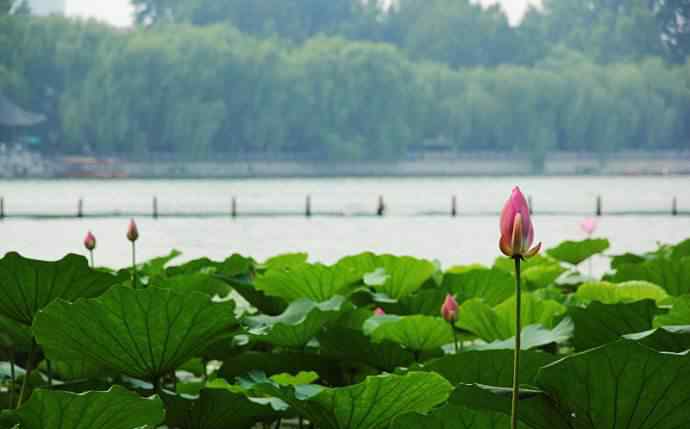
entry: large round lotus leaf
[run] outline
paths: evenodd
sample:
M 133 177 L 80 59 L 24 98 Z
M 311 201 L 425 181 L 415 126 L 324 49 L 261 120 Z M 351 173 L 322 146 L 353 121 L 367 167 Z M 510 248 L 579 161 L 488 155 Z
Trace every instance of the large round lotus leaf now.
M 164 421 L 164 411 L 162 402 L 158 397 L 144 398 L 132 393 L 121 387 L 113 386 L 108 392 L 88 392 L 79 394 L 61 391 L 37 390 L 32 393 L 30 400 L 17 411 L 21 424 L 21 429 L 128 429 L 148 427 L 155 427 Z
M 257 420 L 277 416 L 277 414 L 269 404 L 264 405 L 253 402 L 241 393 L 235 393 L 225 389 L 206 389 L 201 390 L 199 394 L 192 398 L 179 395 L 164 395 L 163 399 L 166 405 L 166 423 L 170 428 L 187 429 L 249 429 L 255 426 Z
M 629 281 L 617 284 L 603 281 L 586 283 L 579 286 L 575 296 L 585 300 L 598 301 L 607 304 L 612 304 L 626 302 L 632 302 L 649 299 L 659 302 L 667 298 L 668 296 L 664 289 L 652 283 L 645 281 Z
M 515 336 L 515 295 L 493 308 L 478 299 L 472 299 L 462 304 L 459 311 L 459 319 L 456 325 L 473 333 L 483 340 L 489 342 L 508 339 Z M 566 307 L 556 301 L 540 298 L 532 293 L 525 292 L 522 295 L 521 326 L 538 325 L 548 328 L 553 328 L 556 322 L 566 311 Z
M 256 289 L 264 292 L 268 295 L 282 298 L 288 301 L 292 301 L 300 299 L 309 299 L 317 302 L 326 301 L 339 294 L 344 294 L 349 285 L 347 272 L 337 267 L 331 267 L 320 264 L 302 264 L 293 267 L 289 270 L 269 270 L 265 274 L 257 276 L 255 283 Z
M 515 293 L 515 277 L 508 272 L 497 268 L 484 268 L 480 267 L 467 270 L 460 273 L 445 273 L 443 280 L 443 288 L 452 292 L 460 303 L 461 303 L 473 298 L 481 298 L 486 305 L 494 306 L 499 304 L 507 299 Z
M 315 385 L 282 386 L 260 374 L 253 374 L 251 378 L 242 380 L 242 386 L 256 392 L 276 397 L 288 403 L 295 412 L 308 419 L 321 429 L 370 429 L 387 427 L 395 417 L 408 412 L 426 412 L 447 399 L 452 389 L 451 384 L 439 375 L 434 373 L 411 372 L 403 376 L 390 374 L 368 377 L 364 382 L 347 387 L 331 388 Z
M 537 384 L 554 398 L 558 398 L 559 407 L 564 415 L 571 415 L 576 423 L 572 427 L 639 429 L 670 429 L 690 427 L 690 390 L 687 383 L 690 378 L 690 360 L 687 354 L 662 353 L 650 349 L 634 341 L 622 340 L 596 349 L 570 356 L 543 368 L 537 376 Z
M 385 315 L 381 316 L 373 316 L 364 323 L 364 333 L 370 336 L 376 342 L 388 341 L 400 344 L 414 351 L 428 351 L 437 349 L 454 341 L 453 330 L 449 323 L 439 317 L 435 317 L 419 315 L 413 316 L 404 316 Z
M 55 299 L 60 298 L 71 301 L 81 297 L 94 297 L 102 294 L 118 281 L 116 277 L 110 274 L 89 268 L 88 261 L 82 256 L 71 254 L 58 261 L 42 261 L 25 258 L 11 251 L 0 260 L 0 314 L 25 325 L 31 325 L 35 314 Z
M 660 286 L 670 295 L 675 296 L 690 294 L 690 257 L 685 257 L 678 259 L 673 259 L 669 257 L 657 257 L 638 264 L 625 264 L 618 267 L 617 272 L 608 279 L 617 283 L 634 280 L 642 280 L 650 282 Z
M 594 301 L 585 308 L 575 307 L 569 308 L 569 312 L 574 322 L 575 328 L 573 344 L 577 350 L 584 350 L 616 341 L 623 335 L 645 331 L 651 329 L 654 316 L 659 313 L 654 301 L 644 300 L 632 303 L 604 304 Z
M 606 239 L 587 239 L 580 241 L 565 241 L 561 243 L 556 247 L 545 251 L 548 255 L 560 261 L 566 262 L 575 265 L 577 265 L 594 255 L 602 253 L 610 247 L 610 242 Z
M 391 372 L 398 367 L 407 366 L 414 361 L 414 354 L 397 343 L 391 341 L 373 342 L 371 338 L 365 335 L 359 330 L 340 327 L 331 327 L 319 336 L 321 352 L 324 356 L 336 358 L 343 362 L 364 364 L 383 371 Z
M 182 294 L 163 288 L 154 287 L 136 290 L 123 286 L 115 286 L 99 298 L 79 300 L 73 304 L 59 299 L 37 314 L 33 329 L 36 336 L 49 358 L 60 360 L 71 360 L 90 359 L 130 376 L 148 379 L 166 374 L 189 359 L 198 355 L 219 336 L 236 324 L 233 314 L 234 305 L 231 301 L 222 303 L 212 303 L 207 295 L 196 292 Z
M 690 326 L 687 325 L 683 326 L 668 326 L 638 333 L 624 335 L 623 337 L 629 339 L 637 341 L 646 346 L 658 351 L 680 353 L 690 350 Z
M 329 300 L 318 303 L 305 299 L 300 299 L 291 303 L 283 314 L 276 316 L 269 316 L 263 315 L 247 318 L 246 322 L 250 328 L 250 333 L 259 341 L 281 346 L 301 348 L 317 335 L 326 324 L 339 318 L 347 305 L 343 296 L 335 296 Z
M 422 286 L 438 269 L 432 262 L 407 256 L 377 255 L 370 252 L 346 257 L 338 261 L 335 266 L 345 271 L 350 281 L 362 281 L 367 275 L 371 275 L 370 281 L 365 282 L 370 286 L 394 299 L 398 299 L 411 294 Z

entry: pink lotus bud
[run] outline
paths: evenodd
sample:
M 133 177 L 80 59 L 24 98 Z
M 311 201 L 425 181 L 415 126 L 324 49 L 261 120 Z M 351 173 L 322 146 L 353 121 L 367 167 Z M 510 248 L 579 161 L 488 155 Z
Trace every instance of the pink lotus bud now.
M 92 232 L 90 231 L 89 230 L 84 240 L 84 245 L 87 250 L 92 251 L 95 249 L 96 245 L 96 239 Z
M 519 188 L 515 186 L 510 197 L 507 201 L 501 213 L 500 222 L 500 229 L 501 237 L 499 243 L 499 248 L 506 256 L 513 257 L 527 258 L 533 256 L 539 252 L 542 243 L 540 243 L 530 249 L 534 239 L 534 231 L 530 216 L 528 204 Z
M 594 232 L 595 231 L 597 226 L 597 222 L 596 219 L 592 218 L 588 218 L 583 220 L 580 224 L 581 229 L 588 235 L 591 236 Z
M 127 239 L 132 242 L 136 242 L 139 237 L 138 229 L 136 224 L 134 220 L 132 219 L 131 218 L 129 225 L 127 233 Z
M 382 316 L 386 314 L 384 310 L 380 307 L 378 307 L 373 311 L 374 316 Z
M 441 308 L 441 314 L 444 319 L 449 323 L 453 323 L 457 320 L 458 312 L 459 307 L 457 302 L 453 295 L 447 294 L 444 302 Z

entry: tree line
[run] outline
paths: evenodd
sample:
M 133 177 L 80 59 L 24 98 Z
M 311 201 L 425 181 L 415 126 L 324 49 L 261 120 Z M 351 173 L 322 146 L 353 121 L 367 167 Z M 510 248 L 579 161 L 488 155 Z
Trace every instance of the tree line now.
M 27 109 L 46 114 L 49 120 L 31 132 L 42 136 L 42 151 L 136 158 L 165 154 L 185 159 L 235 158 L 288 155 L 297 159 L 402 159 L 417 151 L 440 150 L 452 152 L 492 151 L 529 153 L 537 171 L 550 150 L 597 152 L 602 158 L 622 149 L 690 149 L 690 123 L 689 2 L 684 0 L 545 0 L 543 10 L 531 9 L 520 25 L 512 26 L 498 7 L 484 9 L 465 0 L 400 0 L 391 9 L 359 0 L 283 0 L 134 0 L 138 25 L 132 29 L 117 29 L 95 22 L 56 17 L 42 18 L 20 15 L 0 15 L 0 90 Z

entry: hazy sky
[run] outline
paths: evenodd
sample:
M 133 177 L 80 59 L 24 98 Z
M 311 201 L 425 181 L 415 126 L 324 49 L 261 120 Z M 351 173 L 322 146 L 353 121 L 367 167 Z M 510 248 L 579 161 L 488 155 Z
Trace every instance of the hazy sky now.
M 110 22 L 115 25 L 125 26 L 131 23 L 131 8 L 128 0 L 67 0 L 67 13 L 71 15 L 76 15 L 93 17 Z M 503 7 L 507 12 L 512 23 L 518 21 L 526 9 L 528 3 L 539 3 L 539 0 L 478 0 L 483 4 L 501 3 Z

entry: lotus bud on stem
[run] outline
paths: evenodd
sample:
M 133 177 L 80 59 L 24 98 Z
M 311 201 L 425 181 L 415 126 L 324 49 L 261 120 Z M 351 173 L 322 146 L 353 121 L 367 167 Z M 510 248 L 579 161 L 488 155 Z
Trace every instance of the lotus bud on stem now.
M 517 429 L 518 423 L 519 379 L 520 354 L 521 346 L 521 261 L 537 254 L 541 247 L 541 242 L 531 248 L 534 240 L 534 230 L 530 214 L 529 206 L 524 196 L 518 187 L 515 187 L 502 210 L 500 218 L 500 233 L 499 248 L 503 254 L 514 259 L 516 284 L 515 293 L 515 334 L 513 384 L 511 415 L 511 429 Z
M 458 352 L 458 342 L 457 333 L 455 327 L 455 322 L 457 321 L 458 313 L 459 309 L 458 304 L 455 298 L 452 294 L 447 294 L 443 304 L 441 308 L 441 314 L 444 320 L 450 324 L 453 333 L 454 339 L 454 350 L 457 355 Z
M 96 247 L 96 238 L 92 232 L 88 231 L 85 237 L 84 242 L 84 247 L 88 250 L 90 257 L 90 262 L 91 268 L 95 268 L 94 261 L 94 251 Z
M 137 288 L 136 267 L 136 242 L 139 238 L 139 234 L 137 226 L 133 218 L 132 220 L 131 218 L 126 235 L 132 246 L 132 284 L 134 288 Z

